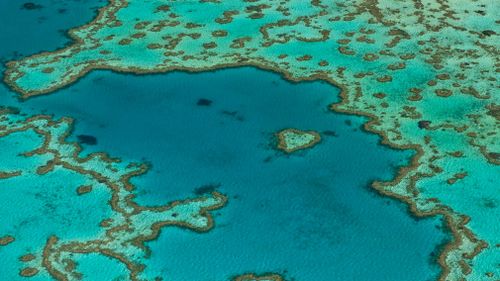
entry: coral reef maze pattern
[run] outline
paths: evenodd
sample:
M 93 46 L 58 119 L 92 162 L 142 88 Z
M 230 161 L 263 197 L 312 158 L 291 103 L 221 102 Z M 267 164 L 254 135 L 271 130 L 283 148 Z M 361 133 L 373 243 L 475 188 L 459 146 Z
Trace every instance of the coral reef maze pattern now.
M 74 82 L 92 70 L 103 69 L 140 74 L 166 72 L 177 70 L 196 72 L 231 67 L 252 66 L 276 72 L 293 81 L 323 80 L 342 88 L 341 102 L 330 107 L 333 111 L 366 116 L 365 130 L 381 135 L 384 144 L 401 149 L 412 149 L 417 151 L 410 165 L 401 169 L 392 182 L 374 182 L 373 187 L 382 194 L 398 198 L 408 203 L 416 216 L 443 215 L 453 237 L 440 254 L 441 280 L 498 280 L 500 276 L 500 194 L 499 190 L 500 174 L 500 100 L 498 79 L 500 70 L 498 42 L 500 5 L 494 1 L 437 0 L 386 1 L 368 0 L 341 1 L 267 0 L 226 1 L 222 0 L 179 1 L 110 0 L 93 21 L 69 32 L 74 42 L 63 49 L 38 54 L 8 63 L 4 81 L 24 99 L 52 92 Z M 202 231 L 211 228 L 210 210 L 224 206 L 225 196 L 217 193 L 153 208 L 135 205 L 128 178 L 143 172 L 145 168 L 139 164 L 122 163 L 101 155 L 78 157 L 78 146 L 63 141 L 71 120 L 53 120 L 45 116 L 22 119 L 16 114 L 3 113 L 0 122 L 0 136 L 7 137 L 11 134 L 41 135 L 41 145 L 23 155 L 40 158 L 38 167 L 14 167 L 0 172 L 0 177 L 8 181 L 24 176 L 25 169 L 35 169 L 41 175 L 52 173 L 76 173 L 85 179 L 83 185 L 91 185 L 93 189 L 107 189 L 110 193 L 110 218 L 102 222 L 102 231 L 86 241 L 63 240 L 51 235 L 43 251 L 32 263 L 38 263 L 58 280 L 74 280 L 79 276 L 72 265 L 72 254 L 99 253 L 121 261 L 130 272 L 130 278 L 139 280 L 143 269 L 140 260 L 147 251 L 142 242 L 153 239 L 161 226 L 176 225 Z M 281 280 L 277 277 L 256 279 L 250 274 L 235 280 Z M 23 274 L 35 274 L 39 267 L 34 266 Z M 6 237 L 3 244 L 16 243 Z

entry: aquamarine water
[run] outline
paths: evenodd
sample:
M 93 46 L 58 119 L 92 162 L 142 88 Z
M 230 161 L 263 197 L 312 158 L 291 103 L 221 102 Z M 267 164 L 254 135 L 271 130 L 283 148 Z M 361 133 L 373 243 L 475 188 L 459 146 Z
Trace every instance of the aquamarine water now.
M 149 205 L 161 204 L 180 198 L 194 197 L 199 188 L 208 185 L 229 196 L 229 204 L 217 212 L 215 229 L 202 234 L 179 228 L 170 228 L 163 231 L 158 240 L 148 243 L 153 253 L 147 263 L 150 272 L 161 272 L 166 280 L 228 280 L 231 276 L 248 272 L 280 272 L 289 280 L 433 280 L 440 273 L 435 258 L 442 243 L 447 240 L 439 218 L 416 220 L 407 211 L 404 204 L 377 195 L 369 186 L 374 179 L 391 180 L 399 166 L 407 164 L 412 152 L 387 149 L 379 144 L 379 138 L 362 131 L 360 127 L 365 119 L 337 114 L 328 110 L 328 106 L 338 100 L 338 89 L 321 82 L 292 84 L 283 80 L 276 74 L 251 68 L 239 68 L 198 74 L 176 73 L 145 76 L 124 75 L 105 71 L 95 72 L 70 87 L 59 90 L 57 95 L 41 96 L 20 103 L 4 85 L 0 89 L 0 104 L 17 106 L 29 115 L 43 113 L 76 118 L 76 124 L 70 140 L 78 140 L 77 135 L 95 136 L 97 145 L 84 145 L 85 152 L 105 151 L 126 161 L 142 160 L 152 166 L 147 175 L 135 179 L 139 203 Z M 274 133 L 288 127 L 319 131 L 323 141 L 313 148 L 290 155 L 275 150 Z M 13 49 L 31 53 L 64 44 L 67 39 L 55 31 L 42 40 L 33 32 L 26 32 L 20 41 L 12 40 L 0 49 L 0 56 L 12 58 Z M 99 256 L 77 257 L 87 280 L 103 280 L 120 273 L 124 268 Z M 31 13 L 49 13 L 48 20 L 53 30 L 83 23 L 92 16 L 92 9 L 84 9 L 75 22 L 63 22 L 45 9 L 38 11 L 17 10 L 19 5 L 9 4 L 10 19 L 25 18 L 27 28 L 33 25 Z M 16 231 L 36 234 L 37 239 L 50 235 L 55 226 L 42 221 L 27 228 L 19 225 Z M 44 199 L 34 195 L 31 202 L 20 202 L 18 209 L 34 208 L 32 202 L 37 202 L 42 210 L 51 196 L 64 196 L 64 190 L 55 188 Z M 84 211 L 88 205 L 69 204 L 62 206 L 53 206 L 57 212 L 67 213 L 79 208 Z M 13 254 L 1 248 L 0 254 L 19 256 L 27 249 L 21 247 Z M 92 266 L 98 263 L 108 264 L 110 271 L 99 271 Z M 17 264 L 8 264 L 5 268 L 15 270 L 14 274 L 0 272 L 10 277 L 17 276 Z M 53 177 L 72 181 L 68 175 L 54 173 Z M 211 100 L 210 106 L 198 105 L 200 99 Z M 14 226 L 15 222 L 2 225 L 2 230 Z M 11 219 L 39 221 L 36 217 Z M 77 6 L 68 7 L 76 16 Z M 53 9 L 48 0 L 43 6 Z M 64 233 L 71 238 L 79 233 Z M 96 206 L 103 198 L 94 198 Z M 73 188 L 68 196 L 75 196 Z

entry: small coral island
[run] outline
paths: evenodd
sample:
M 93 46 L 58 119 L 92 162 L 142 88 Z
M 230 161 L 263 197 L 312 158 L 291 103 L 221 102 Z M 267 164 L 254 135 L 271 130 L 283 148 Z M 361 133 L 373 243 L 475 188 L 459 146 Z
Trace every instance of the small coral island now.
M 278 149 L 279 149 L 287 153 L 292 153 L 298 150 L 309 148 L 317 144 L 321 139 L 319 133 L 312 131 L 302 131 L 297 129 L 289 128 L 290 129 L 285 129 L 277 133 L 278 141 Z
M 274 274 L 270 273 L 272 274 L 267 274 L 259 276 L 254 274 L 247 274 L 236 277 L 233 281 L 283 281 L 283 279 L 280 275 Z

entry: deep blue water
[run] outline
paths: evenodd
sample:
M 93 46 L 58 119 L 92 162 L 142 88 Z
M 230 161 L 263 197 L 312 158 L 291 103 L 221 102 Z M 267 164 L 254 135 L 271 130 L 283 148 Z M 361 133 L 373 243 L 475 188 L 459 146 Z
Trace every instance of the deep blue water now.
M 142 160 L 151 163 L 151 170 L 147 175 L 134 180 L 138 188 L 138 201 L 143 204 L 158 204 L 195 196 L 196 189 L 210 184 L 230 197 L 229 205 L 217 212 L 215 229 L 202 235 L 178 228 L 165 229 L 158 240 L 149 243 L 153 253 L 148 265 L 163 272 L 167 280 L 226 280 L 229 276 L 246 272 L 261 272 L 274 271 L 285 274 L 288 280 L 433 280 L 440 271 L 431 255 L 445 238 L 439 219 L 416 220 L 409 215 L 404 204 L 377 195 L 368 186 L 373 179 L 391 179 L 398 166 L 406 164 L 412 152 L 395 151 L 379 145 L 379 137 L 361 131 L 362 118 L 336 114 L 327 110 L 328 105 L 338 100 L 338 90 L 321 82 L 292 84 L 281 79 L 278 75 L 251 68 L 241 68 L 200 74 L 175 73 L 143 76 L 123 75 L 105 71 L 94 72 L 77 83 L 54 94 L 35 98 L 21 104 L 5 86 L 0 86 L 0 104 L 17 106 L 28 114 L 43 113 L 72 117 L 77 120 L 72 140 L 77 140 L 78 135 L 93 136 L 96 142 L 93 146 L 84 144 L 85 152 L 104 151 L 127 160 Z M 13 58 L 15 50 L 24 55 L 58 47 L 68 42 L 59 29 L 83 23 L 91 18 L 99 1 L 39 1 L 44 8 L 37 10 L 20 10 L 21 3 L 1 1 L 0 14 L 8 24 L 18 24 L 15 29 L 1 27 L 2 44 L 0 57 Z M 288 155 L 275 151 L 273 133 L 288 127 L 322 132 L 323 141 L 312 149 Z M 212 101 L 209 106 L 196 105 L 200 98 Z M 59 6 L 69 9 L 58 17 Z M 25 34 L 16 33 L 12 30 L 26 30 Z M 37 17 L 45 17 L 40 24 Z
M 96 15 L 97 8 L 106 4 L 107 0 L 37 0 L 33 1 L 5 0 L 0 0 L 0 40 L 1 44 L 0 53 L 0 60 L 3 61 L 22 57 L 43 51 L 47 51 L 62 47 L 65 44 L 69 43 L 70 39 L 66 35 L 66 31 L 70 28 L 84 24 L 92 19 Z M 30 10 L 23 6 L 27 3 L 32 3 L 36 6 Z
M 37 97 L 21 104 L 25 111 L 50 113 L 59 116 L 71 116 L 77 120 L 72 140 L 79 135 L 93 136 L 98 144 L 85 146 L 86 152 L 105 151 L 128 160 L 144 160 L 153 166 L 146 176 L 135 179 L 139 194 L 138 201 L 143 204 L 158 204 L 194 196 L 196 189 L 205 185 L 213 185 L 231 197 L 228 206 L 217 212 L 215 229 L 203 235 L 180 229 L 166 229 L 157 241 L 150 243 L 153 253 L 149 267 L 161 270 L 173 280 L 223 280 L 233 274 L 250 271 L 264 272 L 269 271 L 287 272 L 286 276 L 300 280 L 426 280 L 434 278 L 439 270 L 430 255 L 445 237 L 438 219 L 415 220 L 407 212 L 404 205 L 379 196 L 368 187 L 372 179 L 390 179 L 398 166 L 407 163 L 411 153 L 393 150 L 380 146 L 378 137 L 360 131 L 363 118 L 341 115 L 328 111 L 327 106 L 337 100 L 337 89 L 321 82 L 292 84 L 281 79 L 278 75 L 251 68 L 241 68 L 200 74 L 175 73 L 144 76 L 124 75 L 101 71 L 92 73 L 74 85 L 53 95 Z M 274 132 L 287 127 L 319 131 L 323 136 L 323 142 L 311 149 L 288 156 L 274 149 Z M 196 105 L 201 98 L 213 101 L 209 106 Z M 400 259 L 406 262 L 394 266 Z

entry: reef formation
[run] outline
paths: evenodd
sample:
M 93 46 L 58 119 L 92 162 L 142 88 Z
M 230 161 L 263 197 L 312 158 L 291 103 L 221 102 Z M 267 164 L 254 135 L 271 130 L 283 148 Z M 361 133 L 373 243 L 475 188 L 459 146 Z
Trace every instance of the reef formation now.
M 4 81 L 25 98 L 48 93 L 70 84 L 93 69 L 108 69 L 139 74 L 165 72 L 175 70 L 200 71 L 249 65 L 277 72 L 292 81 L 323 80 L 342 88 L 341 102 L 330 107 L 335 111 L 366 116 L 370 120 L 363 126 L 366 130 L 381 135 L 383 143 L 399 149 L 412 149 L 417 152 L 410 166 L 403 168 L 392 182 L 375 182 L 372 186 L 381 193 L 407 202 L 415 216 L 443 215 L 454 238 L 440 253 L 439 262 L 443 269 L 441 280 L 497 280 L 500 276 L 500 225 L 496 222 L 500 216 L 498 184 L 500 156 L 500 109 L 498 77 L 500 70 L 498 43 L 499 5 L 491 1 L 425 0 L 391 2 L 372 0 L 341 1 L 259 0 L 233 1 L 204 0 L 196 2 L 171 1 L 110 0 L 93 21 L 69 32 L 75 42 L 67 47 L 53 52 L 46 52 L 8 63 Z M 68 251 L 82 248 L 88 252 L 100 250 L 94 243 L 62 242 L 53 237 L 47 243 L 48 261 L 54 262 L 53 271 L 68 274 L 61 263 Z M 142 212 L 119 192 L 116 196 L 116 208 L 134 214 L 155 214 L 154 219 L 170 213 L 173 205 Z M 223 203 L 222 195 L 216 193 L 204 199 L 184 202 L 205 202 L 210 205 L 201 204 L 196 211 Z M 53 123 L 44 116 L 25 121 L 43 131 Z M 181 217 L 173 222 L 196 228 L 207 228 Z M 105 244 L 105 253 L 122 254 L 115 244 Z M 0 174 L 7 178 L 17 172 L 9 169 Z M 54 167 L 51 163 L 40 168 L 41 173 Z M 112 225 L 128 218 L 123 213 Z M 52 152 L 55 157 L 62 148 L 58 147 Z M 136 267 L 130 267 L 132 273 L 140 274 Z M 61 120 L 58 124 L 65 125 L 69 120 Z M 102 156 L 95 156 L 88 161 L 95 161 Z M 9 132 L 17 127 L 7 126 Z M 75 159 L 70 165 L 80 164 Z
M 27 189 L 34 187 L 28 183 L 34 179 L 41 184 L 55 186 L 61 184 L 78 185 L 73 194 L 77 197 L 92 192 L 95 199 L 88 199 L 86 203 L 82 203 L 82 199 L 69 196 L 55 199 L 50 203 L 60 205 L 73 204 L 75 210 L 85 211 L 92 210 L 91 214 L 68 214 L 62 219 L 77 222 L 83 219 L 90 221 L 90 226 L 85 224 L 76 224 L 80 229 L 79 239 L 63 239 L 51 234 L 44 245 L 36 245 L 40 238 L 37 233 L 43 234 L 44 224 L 30 234 L 22 233 L 20 238 L 9 234 L 0 239 L 0 246 L 6 247 L 20 243 L 36 250 L 36 253 L 25 253 L 19 259 L 27 266 L 19 271 L 20 276 L 29 277 L 42 273 L 47 274 L 58 280 L 80 280 L 82 275 L 78 270 L 76 259 L 78 255 L 89 254 L 100 254 L 123 264 L 128 272 L 128 280 L 150 280 L 141 274 L 145 268 L 143 261 L 150 253 L 144 242 L 153 240 L 159 235 L 161 228 L 177 226 L 204 233 L 213 227 L 213 220 L 209 211 L 220 208 L 225 205 L 227 197 L 215 191 L 193 199 L 177 201 L 161 206 L 145 207 L 134 203 L 134 187 L 130 182 L 131 178 L 145 173 L 148 167 L 144 164 L 126 163 L 102 153 L 94 153 L 84 157 L 80 156 L 81 147 L 76 143 L 65 142 L 72 127 L 72 120 L 68 118 L 54 120 L 49 116 L 39 115 L 27 118 L 15 113 L 9 108 L 0 108 L 0 138 L 3 147 L 10 153 L 0 165 L 0 170 L 17 171 L 3 181 L 2 185 L 10 186 L 9 194 L 31 194 Z M 8 208 L 10 212 L 6 214 L 18 219 L 24 215 L 15 211 L 22 208 L 22 202 L 11 199 Z M 50 215 L 54 217 L 49 232 L 56 231 L 59 214 L 53 206 Z M 108 203 L 106 208 L 96 208 L 95 198 L 99 198 Z M 26 196 L 22 199 L 29 205 L 33 198 Z M 96 214 L 101 214 L 100 221 L 94 225 Z M 66 221 L 65 233 L 71 232 Z M 2 193 L 3 198 L 10 198 L 6 194 Z M 14 134 L 17 138 L 8 138 Z M 19 145 L 19 138 L 24 142 Z M 43 195 L 34 194 L 39 197 Z
M 286 129 L 277 133 L 278 141 L 278 149 L 282 150 L 287 153 L 291 153 L 300 150 L 304 149 L 309 148 L 317 144 L 321 139 L 320 135 L 316 132 L 312 131 L 303 131 L 295 129 Z
M 234 277 L 234 281 L 283 281 L 282 277 L 279 275 L 275 274 L 261 275 L 250 274 L 246 274 L 244 275 L 239 276 L 235 278 Z

